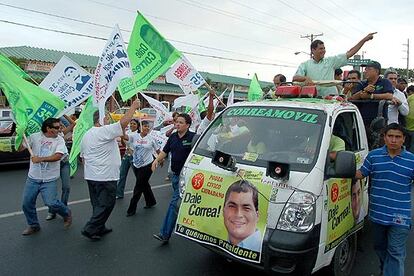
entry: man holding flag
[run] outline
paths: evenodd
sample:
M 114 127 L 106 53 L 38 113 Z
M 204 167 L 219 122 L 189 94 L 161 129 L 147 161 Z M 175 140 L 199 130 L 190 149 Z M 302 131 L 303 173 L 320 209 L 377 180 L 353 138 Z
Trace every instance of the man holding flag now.
M 83 137 L 81 144 L 81 156 L 84 162 L 84 177 L 88 184 L 89 192 L 93 211 L 92 216 L 81 231 L 82 235 L 92 240 L 100 240 L 103 235 L 110 233 L 112 229 L 106 228 L 105 224 L 109 217 L 115 205 L 117 183 L 119 176 L 121 161 L 120 154 L 116 138 L 122 136 L 125 128 L 131 120 L 136 109 L 140 108 L 140 102 L 138 98 L 133 102 L 130 108 L 118 123 L 109 124 L 108 114 L 104 119 L 104 123 L 102 126 L 99 121 L 99 111 L 94 112 L 93 117 L 94 127 L 88 130 Z

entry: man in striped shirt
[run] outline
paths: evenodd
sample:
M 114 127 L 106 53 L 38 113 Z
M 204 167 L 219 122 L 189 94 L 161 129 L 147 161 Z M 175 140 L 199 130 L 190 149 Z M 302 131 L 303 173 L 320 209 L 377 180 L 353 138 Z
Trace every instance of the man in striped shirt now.
M 405 129 L 397 123 L 393 123 L 384 128 L 384 138 L 385 146 L 371 151 L 366 158 L 362 166 L 356 173 L 356 179 L 362 179 L 370 175 L 371 179 L 370 208 L 369 217 L 373 224 L 374 236 L 374 248 L 380 260 L 380 267 L 384 276 L 404 276 L 404 262 L 406 255 L 406 242 L 411 225 L 411 187 L 414 176 L 414 155 L 406 150 L 403 146 L 405 139 Z

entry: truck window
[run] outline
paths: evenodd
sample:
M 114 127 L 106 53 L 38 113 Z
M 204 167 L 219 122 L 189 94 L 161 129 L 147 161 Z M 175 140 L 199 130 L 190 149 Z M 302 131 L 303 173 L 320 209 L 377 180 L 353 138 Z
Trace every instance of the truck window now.
M 216 150 L 222 151 L 235 157 L 238 163 L 253 163 L 258 166 L 266 166 L 268 161 L 276 161 L 290 164 L 292 170 L 306 171 L 310 171 L 317 159 L 320 146 L 321 135 L 326 119 L 325 113 L 319 110 L 315 110 L 296 108 L 268 107 L 270 106 L 256 107 L 245 106 L 229 108 L 216 119 L 202 137 L 195 151 L 198 154 L 211 157 Z
M 360 139 L 358 125 L 356 120 L 356 116 L 355 112 L 343 112 L 338 115 L 334 123 L 333 131 L 333 135 L 337 136 L 345 142 L 345 148 L 346 150 L 355 152 L 360 151 L 362 147 Z

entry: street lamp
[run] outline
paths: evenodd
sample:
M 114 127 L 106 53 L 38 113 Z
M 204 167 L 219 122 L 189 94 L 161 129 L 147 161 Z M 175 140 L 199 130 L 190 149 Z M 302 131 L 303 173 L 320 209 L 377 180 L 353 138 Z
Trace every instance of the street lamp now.
M 293 53 L 296 55 L 298 55 L 302 53 L 308 55 L 310 58 L 311 56 L 312 55 L 308 53 L 303 51 L 298 51 Z

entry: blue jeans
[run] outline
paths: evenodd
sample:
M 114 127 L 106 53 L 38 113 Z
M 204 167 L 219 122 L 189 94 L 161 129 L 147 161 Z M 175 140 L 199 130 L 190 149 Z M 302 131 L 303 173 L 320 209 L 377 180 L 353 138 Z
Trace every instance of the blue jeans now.
M 132 163 L 133 158 L 132 155 L 129 155 L 125 154 L 122 160 L 120 168 L 120 177 L 117 183 L 116 196 L 121 198 L 124 197 L 124 193 L 126 182 L 127 176 Z
M 60 215 L 65 218 L 69 215 L 70 211 L 68 207 L 63 203 L 57 199 L 57 184 L 56 180 L 45 182 L 41 180 L 37 180 L 27 177 L 23 195 L 23 211 L 26 217 L 28 225 L 35 228 L 39 227 L 39 222 L 37 217 L 36 206 L 36 198 L 40 192 L 44 203 L 51 211 Z
M 373 223 L 374 237 L 374 248 L 380 260 L 380 266 L 383 276 L 404 276 L 404 263 L 406 255 L 406 243 L 408 235 L 410 230 L 404 227 L 392 225 L 384 225 Z
M 167 213 L 160 231 L 161 236 L 166 239 L 169 239 L 174 229 L 178 214 L 178 206 L 177 204 L 180 198 L 179 195 L 179 175 L 178 175 L 174 173 L 172 176 L 172 183 L 173 193 L 168 209 Z
M 62 184 L 62 186 L 61 201 L 66 205 L 67 205 L 70 191 L 70 164 L 68 160 L 66 161 L 61 161 L 60 164 L 60 176 Z M 57 214 L 51 210 L 51 208 L 49 208 L 49 213 L 53 214 Z

